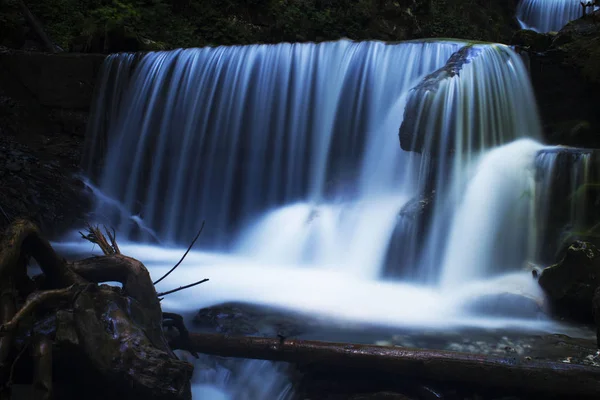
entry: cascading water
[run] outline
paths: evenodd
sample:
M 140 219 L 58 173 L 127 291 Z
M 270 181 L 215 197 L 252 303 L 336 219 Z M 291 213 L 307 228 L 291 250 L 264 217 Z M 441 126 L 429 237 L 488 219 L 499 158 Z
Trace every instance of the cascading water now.
M 531 29 L 543 33 L 555 31 L 559 31 L 569 22 L 582 17 L 583 11 L 580 0 L 521 0 L 517 9 L 517 17 L 523 29 Z
M 600 173 L 593 167 L 597 162 L 597 154 L 592 150 L 557 146 L 545 149 L 539 152 L 536 158 L 536 171 L 537 189 L 540 193 L 536 206 L 537 224 L 537 252 L 534 258 L 543 264 L 554 263 L 559 257 L 560 252 L 568 244 L 576 239 L 584 240 L 597 237 L 599 228 L 593 225 L 596 218 L 592 204 L 596 202 L 596 183 Z
M 519 151 L 517 145 L 496 150 L 497 157 L 490 153 L 487 159 L 479 160 L 487 150 L 523 137 L 540 138 L 541 128 L 531 87 L 521 58 L 504 45 L 469 45 L 455 53 L 444 67 L 424 78 L 411 92 L 400 131 L 400 141 L 403 149 L 424 152 L 421 164 L 420 192 L 431 193 L 429 232 L 423 245 L 404 249 L 410 260 L 417 260 L 417 276 L 428 281 L 437 281 L 440 277 L 440 266 L 447 270 L 443 263 L 463 264 L 459 271 L 474 269 L 484 270 L 494 264 L 512 265 L 490 251 L 491 242 L 485 246 L 479 241 L 480 250 L 488 255 L 469 267 L 469 255 L 478 251 L 465 249 L 474 245 L 464 233 L 465 225 L 477 224 L 468 228 L 475 239 L 489 233 L 495 222 L 503 219 L 497 213 L 485 220 L 473 220 L 474 206 L 486 208 L 491 200 L 502 202 L 519 183 L 521 174 L 527 173 L 525 160 L 522 155 L 516 155 L 521 161 L 516 161 L 514 151 Z M 479 179 L 480 173 L 473 175 L 473 168 L 484 169 L 486 164 L 501 165 L 516 172 L 503 179 L 497 169 Z M 507 237 L 521 238 L 513 231 L 524 223 L 514 214 L 511 227 L 502 230 Z M 460 260 L 442 256 L 448 252 L 465 255 Z M 484 197 L 490 189 L 495 189 L 490 199 Z M 466 278 L 471 273 L 459 274 L 456 279 Z M 454 227 L 449 231 L 454 218 Z M 424 221 L 413 221 L 420 225 Z M 411 254 L 416 250 L 422 254 Z M 481 192 L 481 198 L 475 198 Z M 533 153 L 528 159 L 533 160 Z
M 379 43 L 341 42 L 321 44 L 229 47 L 182 50 L 165 53 L 150 53 L 133 65 L 131 55 L 112 55 L 105 65 L 104 76 L 117 75 L 122 69 L 135 65 L 127 86 L 114 78 L 117 87 L 103 86 L 97 112 L 113 124 L 92 127 L 89 155 L 97 152 L 98 143 L 109 143 L 105 162 L 111 166 L 102 172 L 98 185 L 104 194 L 120 201 L 131 214 L 142 213 L 146 222 L 167 242 L 187 242 L 203 218 L 207 220 L 205 239 L 214 239 L 212 244 L 228 242 L 227 233 L 274 206 L 302 201 L 323 202 L 331 194 L 341 197 L 354 192 L 364 192 L 396 195 L 403 182 L 396 177 L 402 174 L 402 154 L 396 149 L 378 145 L 388 132 L 385 125 L 398 127 L 401 119 L 399 98 L 421 75 L 441 66 L 461 45 L 457 43 L 412 43 L 396 46 Z M 117 96 L 123 99 L 118 110 L 111 109 Z M 100 207 L 98 213 L 111 214 L 110 210 Z
M 141 260 L 158 276 L 181 257 L 180 245 L 187 244 L 205 218 L 202 248 L 213 252 L 191 252 L 186 258 L 186 266 L 168 278 L 168 287 L 189 283 L 197 274 L 211 279 L 209 286 L 169 295 L 162 303 L 165 308 L 192 310 L 230 300 L 270 304 L 374 324 L 442 327 L 459 326 L 545 326 L 549 321 L 522 320 L 511 314 L 492 319 L 466 313 L 464 305 L 479 295 L 513 290 L 540 298 L 539 287 L 524 273 L 502 274 L 520 269 L 537 243 L 531 227 L 536 155 L 542 146 L 532 140 L 541 136 L 536 107 L 526 69 L 520 57 L 507 46 L 446 41 L 394 43 L 340 41 L 331 43 L 241 46 L 180 50 L 139 55 L 119 54 L 108 57 L 101 78 L 84 161 L 98 200 L 96 218 L 116 226 L 129 241 L 168 243 L 160 247 L 150 244 L 121 243 L 122 251 Z M 406 206 L 430 192 L 433 199 L 425 228 L 416 229 L 422 218 L 407 219 Z M 384 263 L 401 268 L 400 258 L 410 261 L 412 283 L 381 280 Z M 290 387 L 274 382 L 272 398 L 284 398 Z M 395 259 L 388 250 L 398 236 L 403 243 Z M 62 243 L 62 250 L 81 251 L 81 245 Z M 198 382 L 216 382 L 222 378 L 202 376 Z M 401 143 L 406 152 L 399 149 L 397 134 L 401 125 Z M 423 232 L 423 239 L 414 238 L 415 231 Z M 277 373 L 269 362 L 265 369 Z

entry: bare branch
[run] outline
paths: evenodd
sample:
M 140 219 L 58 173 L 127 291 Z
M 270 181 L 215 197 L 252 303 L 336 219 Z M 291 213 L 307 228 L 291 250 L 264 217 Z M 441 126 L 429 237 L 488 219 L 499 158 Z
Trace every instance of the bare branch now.
M 196 286 L 205 282 L 209 281 L 209 279 L 204 279 L 199 281 L 188 285 L 182 286 L 176 289 L 171 290 L 166 292 L 162 292 L 157 294 L 158 297 L 164 296 L 170 294 L 189 288 Z
M 120 254 L 120 250 L 116 242 L 116 234 L 113 228 L 112 234 L 105 226 L 104 228 L 106 233 L 109 238 L 110 244 L 106 237 L 102 232 L 99 227 L 94 227 L 87 223 L 86 228 L 88 233 L 86 234 L 79 232 L 82 238 L 96 244 L 100 247 L 102 251 L 105 255 L 109 255 Z
M 155 285 L 159 283 L 172 273 L 183 261 L 197 240 L 203 230 L 205 223 L 205 221 L 203 221 L 200 229 L 190 245 L 182 257 L 176 265 L 164 275 L 152 284 L 154 284 Z

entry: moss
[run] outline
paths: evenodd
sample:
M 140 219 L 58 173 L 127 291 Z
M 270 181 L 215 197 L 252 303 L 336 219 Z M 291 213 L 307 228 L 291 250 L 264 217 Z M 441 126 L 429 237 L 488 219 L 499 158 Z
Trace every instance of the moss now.
M 511 44 L 526 47 L 534 51 L 539 52 L 547 50 L 551 46 L 553 37 L 551 34 L 541 34 L 536 32 L 532 30 L 524 30 L 526 29 L 517 31 L 511 40 Z
M 565 62 L 580 69 L 584 77 L 591 83 L 600 84 L 600 37 L 596 37 L 589 38 L 581 38 L 563 46 L 561 48 L 567 55 Z

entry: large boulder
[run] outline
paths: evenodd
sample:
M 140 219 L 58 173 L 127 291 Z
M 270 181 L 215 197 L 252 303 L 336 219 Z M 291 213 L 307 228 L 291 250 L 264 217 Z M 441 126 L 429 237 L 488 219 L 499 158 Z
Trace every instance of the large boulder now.
M 512 39 L 513 44 L 521 46 L 529 54 L 531 77 L 544 126 L 546 141 L 552 144 L 560 144 L 579 147 L 600 148 L 600 114 L 597 109 L 600 102 L 600 22 L 600 11 L 571 22 L 556 34 L 541 35 L 520 31 Z
M 569 319 L 580 320 L 593 323 L 593 303 L 594 293 L 600 285 L 600 250 L 595 246 L 589 243 L 581 241 L 576 241 L 569 246 L 563 259 L 558 263 L 544 269 L 539 278 L 539 284 L 547 295 L 556 314 Z

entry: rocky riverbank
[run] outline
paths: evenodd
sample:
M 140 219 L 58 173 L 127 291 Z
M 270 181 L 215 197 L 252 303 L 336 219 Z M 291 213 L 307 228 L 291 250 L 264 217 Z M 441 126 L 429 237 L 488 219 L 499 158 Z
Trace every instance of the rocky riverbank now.
M 17 217 L 29 217 L 38 223 L 40 227 L 52 237 L 59 235 L 82 221 L 91 201 L 80 178 L 79 167 L 85 134 L 88 113 L 92 99 L 96 75 L 104 56 L 51 55 L 36 53 L 21 52 L 5 49 L 0 52 L 0 180 L 2 188 L 0 192 L 0 229 Z

